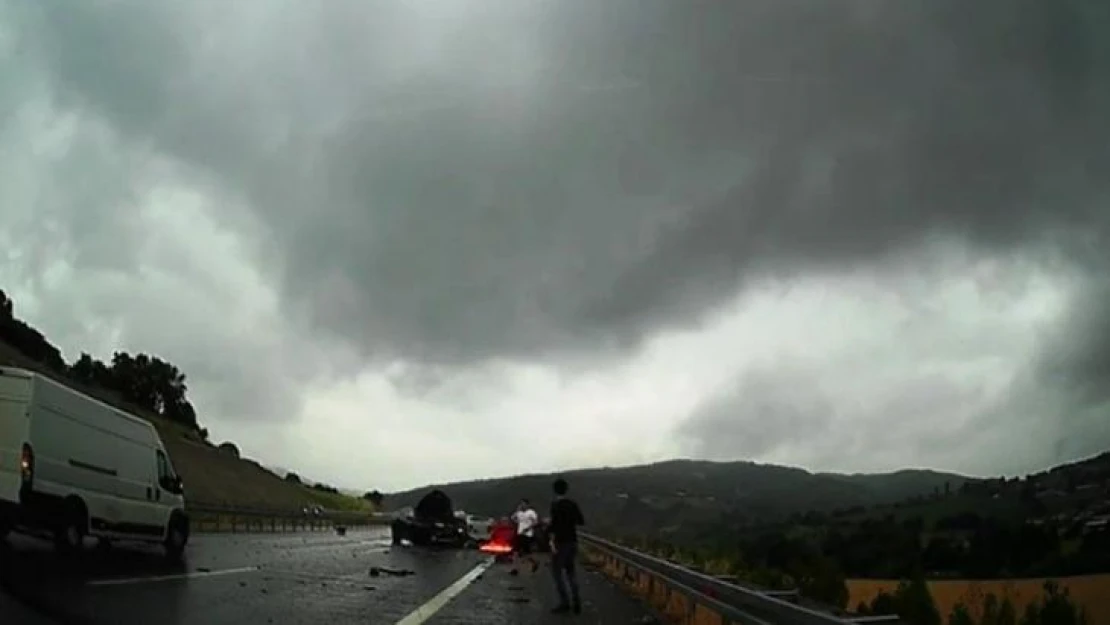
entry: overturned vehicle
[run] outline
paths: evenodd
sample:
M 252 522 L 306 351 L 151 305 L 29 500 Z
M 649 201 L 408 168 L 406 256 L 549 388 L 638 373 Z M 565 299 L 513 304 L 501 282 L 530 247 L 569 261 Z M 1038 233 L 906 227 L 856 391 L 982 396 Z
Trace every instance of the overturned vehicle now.
M 441 490 L 433 490 L 420 500 L 410 515 L 394 519 L 391 524 L 392 542 L 396 546 L 407 542 L 416 546 L 436 546 L 465 547 L 473 540 L 469 536 L 466 519 L 456 518 L 450 498 Z

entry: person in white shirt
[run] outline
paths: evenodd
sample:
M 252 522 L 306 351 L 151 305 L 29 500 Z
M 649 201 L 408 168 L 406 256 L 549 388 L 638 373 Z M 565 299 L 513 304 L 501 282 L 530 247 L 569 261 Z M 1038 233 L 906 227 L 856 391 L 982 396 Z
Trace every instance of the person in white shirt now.
M 539 518 L 537 513 L 531 506 L 527 499 L 522 499 L 512 517 L 517 529 L 514 541 L 513 558 L 513 567 L 509 574 L 516 575 L 518 572 L 517 567 L 520 560 L 525 559 L 531 564 L 531 572 L 535 573 L 539 567 L 538 561 L 534 558 L 533 551 L 536 528 L 539 523 Z

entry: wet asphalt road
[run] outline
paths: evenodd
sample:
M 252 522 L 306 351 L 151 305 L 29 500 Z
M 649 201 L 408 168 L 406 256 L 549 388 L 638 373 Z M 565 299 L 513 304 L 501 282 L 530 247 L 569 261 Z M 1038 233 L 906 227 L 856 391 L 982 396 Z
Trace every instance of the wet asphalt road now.
M 554 599 L 549 568 L 511 577 L 507 563 L 488 565 L 489 559 L 475 550 L 427 550 L 390 547 L 385 529 L 352 531 L 342 538 L 332 533 L 201 535 L 192 537 L 184 565 L 168 565 L 159 549 L 121 545 L 103 552 L 91 548 L 76 565 L 57 556 L 48 542 L 14 536 L 0 542 L 0 621 L 5 625 L 134 625 L 311 624 L 344 625 L 349 623 L 395 625 L 484 562 L 490 567 L 426 621 L 428 625 L 544 624 L 559 622 L 620 625 L 645 622 L 643 609 L 598 573 L 582 572 L 585 613 L 572 617 L 552 617 L 546 614 Z M 371 567 L 412 571 L 407 576 L 371 575 Z
M 0 610 L 15 598 L 29 611 L 48 618 L 39 622 L 11 620 L 5 609 L 3 622 L 36 624 L 53 622 L 78 625 L 191 624 L 314 624 L 379 623 L 392 625 L 461 577 L 486 558 L 475 551 L 429 551 L 389 547 L 387 531 L 351 531 L 345 538 L 330 534 L 242 535 L 198 535 L 191 540 L 184 565 L 167 565 L 159 550 L 118 546 L 107 552 L 90 551 L 79 564 L 66 564 L 46 542 L 10 536 L 0 553 Z M 371 567 L 411 570 L 414 574 L 402 577 L 370 575 Z

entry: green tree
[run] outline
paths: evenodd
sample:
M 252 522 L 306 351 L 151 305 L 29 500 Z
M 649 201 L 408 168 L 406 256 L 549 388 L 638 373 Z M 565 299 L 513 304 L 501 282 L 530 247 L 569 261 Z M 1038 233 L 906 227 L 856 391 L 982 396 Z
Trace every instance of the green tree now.
M 881 590 L 873 599 L 870 606 L 870 614 L 879 616 L 892 615 L 899 615 L 899 606 L 895 595 Z
M 25 356 L 55 372 L 64 373 L 66 366 L 59 349 L 48 341 L 40 332 L 14 316 L 14 303 L 4 292 L 0 291 L 0 338 L 9 344 Z
M 218 450 L 232 457 L 236 458 L 240 458 L 241 454 L 239 448 L 232 442 L 229 441 L 222 443 L 218 446 Z
M 989 593 L 984 597 L 983 606 L 983 612 L 980 625 L 1017 625 L 1016 611 L 1013 604 L 1008 597 L 1000 601 L 998 597 L 993 593 Z
M 1040 616 L 1040 608 L 1034 603 L 1029 603 L 1026 607 L 1021 620 L 1020 620 L 1019 625 L 1043 625 Z
M 912 580 L 900 582 L 895 594 L 895 603 L 898 615 L 909 625 L 941 625 L 942 617 L 936 607 L 923 576 L 917 575 Z
M 953 608 L 948 618 L 948 625 L 976 625 L 972 616 L 967 607 L 962 603 L 957 603 Z
M 1084 611 L 1072 601 L 1066 589 L 1062 590 L 1055 581 L 1049 580 L 1044 584 L 1044 595 L 1040 607 L 1040 625 L 1085 625 L 1087 621 Z
M 115 352 L 110 367 L 110 387 L 119 392 L 128 401 L 170 420 L 195 429 L 199 429 L 194 408 L 186 397 L 187 392 L 186 377 L 177 367 L 159 358 L 140 353 L 136 357 L 125 352 Z M 77 370 L 77 375 L 86 375 L 90 366 L 80 359 L 74 366 Z
M 104 388 L 114 388 L 115 384 L 111 372 L 107 366 L 92 357 L 87 353 L 82 352 L 78 359 L 69 366 L 69 374 L 74 380 L 90 386 L 96 386 Z
M 368 501 L 376 508 L 380 507 L 384 499 L 384 495 L 377 490 L 373 490 L 364 494 L 363 498 Z
M 999 605 L 997 616 L 996 625 L 1017 625 L 1018 620 L 1016 610 L 1012 601 L 1008 598 L 1004 598 Z
M 849 594 L 844 575 L 832 559 L 825 557 L 818 557 L 805 566 L 800 566 L 796 577 L 799 590 L 803 596 L 809 597 L 839 608 L 843 608 L 847 605 Z

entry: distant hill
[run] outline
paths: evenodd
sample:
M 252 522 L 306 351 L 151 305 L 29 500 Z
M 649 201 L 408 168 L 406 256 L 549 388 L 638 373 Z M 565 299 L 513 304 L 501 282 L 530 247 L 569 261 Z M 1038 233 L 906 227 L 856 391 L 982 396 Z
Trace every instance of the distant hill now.
M 651 464 L 617 468 L 585 469 L 559 473 L 570 482 L 572 492 L 581 504 L 591 527 L 600 532 L 640 533 L 645 531 L 674 532 L 716 523 L 724 517 L 766 520 L 814 510 L 832 510 L 889 503 L 949 489 L 957 489 L 974 478 L 927 470 L 906 470 L 882 474 L 857 474 L 813 473 L 802 469 L 743 461 L 725 462 L 674 460 Z M 432 488 L 441 488 L 452 498 L 455 507 L 472 513 L 496 516 L 507 515 L 522 496 L 530 499 L 542 510 L 551 497 L 549 492 L 556 474 L 537 474 L 513 477 L 434 485 L 386 495 L 386 506 L 392 509 L 413 505 Z
M 864 579 L 907 579 L 921 573 L 935 579 L 1030 579 L 1103 574 L 1110 571 L 1110 450 L 1101 454 L 1021 477 L 981 479 L 954 483 L 892 503 L 842 508 L 827 512 L 812 511 L 757 523 L 727 515 L 718 523 L 701 527 L 694 532 L 621 536 L 639 547 L 667 557 L 691 558 L 702 563 L 713 562 L 745 577 L 749 582 L 776 587 L 824 570 L 825 581 L 809 585 L 810 594 L 836 590 L 838 575 Z M 888 476 L 851 476 L 879 482 L 885 487 L 924 487 L 932 479 L 926 474 L 919 483 L 920 472 L 901 472 Z M 823 598 L 843 606 L 835 591 Z

